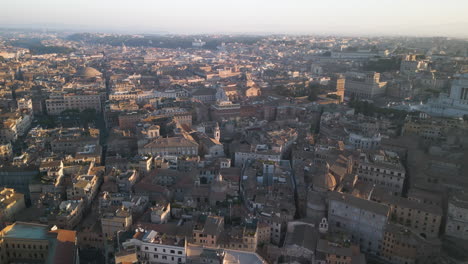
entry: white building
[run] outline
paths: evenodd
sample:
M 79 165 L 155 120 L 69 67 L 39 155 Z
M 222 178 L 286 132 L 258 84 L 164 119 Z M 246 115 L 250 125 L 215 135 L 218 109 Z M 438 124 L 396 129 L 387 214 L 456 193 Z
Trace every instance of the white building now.
M 204 46 L 207 43 L 205 42 L 200 39 L 195 39 L 192 43 L 192 47 L 200 48 Z
M 376 57 L 386 57 L 390 54 L 388 50 L 377 51 L 363 50 L 359 50 L 357 51 L 335 51 L 331 52 L 331 58 L 336 59 L 368 59 Z
M 12 112 L 14 113 L 8 113 L 0 116 L 0 142 L 5 143 L 13 142 L 17 140 L 19 136 L 23 136 L 27 132 L 30 127 L 32 123 L 33 117 L 32 119 L 32 114 L 28 113 Z
M 468 193 L 464 192 L 461 192 L 456 194 L 451 197 L 448 203 L 447 217 L 447 221 L 445 231 L 446 235 L 463 239 L 468 240 Z
M 271 161 L 278 162 L 281 160 L 281 153 L 270 150 L 265 150 L 267 151 L 257 151 L 253 152 L 247 151 L 241 151 L 235 152 L 235 167 L 242 167 L 243 164 L 248 160 L 267 160 Z
M 31 113 L 33 109 L 32 101 L 31 99 L 21 98 L 17 100 L 17 105 L 19 110 L 29 110 Z
M 438 98 L 429 100 L 427 104 L 422 106 L 421 110 L 429 114 L 438 116 L 457 117 L 461 117 L 468 114 L 468 73 L 455 75 L 450 91 L 448 95 L 444 93 L 440 94 Z
M 167 223 L 170 217 L 171 208 L 170 203 L 169 203 L 165 205 L 163 204 L 158 204 L 150 209 L 151 211 L 151 222 L 153 223 L 160 224 Z
M 141 263 L 147 263 L 151 264 L 162 263 L 186 263 L 185 239 L 177 237 L 170 237 L 152 230 L 151 231 L 139 230 L 132 239 L 128 240 L 122 244 L 123 248 L 127 250 L 136 250 L 138 259 Z
M 351 97 L 353 96 L 357 98 L 366 99 L 371 99 L 379 96 L 383 96 L 386 92 L 387 82 L 380 81 L 380 73 L 374 72 L 368 72 L 364 74 L 360 73 L 347 73 L 345 84 L 345 95 Z
M 376 134 L 367 136 L 355 133 L 350 133 L 348 137 L 347 147 L 351 149 L 355 149 L 368 150 L 379 148 L 382 137 L 380 134 Z

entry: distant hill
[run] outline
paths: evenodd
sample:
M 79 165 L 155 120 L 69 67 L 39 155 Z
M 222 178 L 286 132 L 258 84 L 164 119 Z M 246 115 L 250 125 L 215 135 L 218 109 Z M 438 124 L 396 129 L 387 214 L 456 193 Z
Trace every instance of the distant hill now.
M 35 55 L 50 54 L 54 53 L 61 54 L 68 54 L 76 50 L 75 49 L 61 46 L 46 46 L 42 44 L 41 44 L 40 40 L 36 39 L 22 39 L 11 42 L 11 45 L 18 47 L 30 49 L 31 54 Z
M 99 44 L 103 44 L 115 46 L 119 46 L 123 43 L 127 46 L 153 47 L 162 48 L 192 48 L 192 41 L 195 39 L 201 39 L 207 44 L 202 48 L 209 49 L 214 49 L 222 43 L 232 43 L 234 42 L 246 44 L 254 44 L 263 38 L 259 36 L 222 36 L 218 37 L 200 36 L 184 36 L 162 35 L 146 35 L 142 37 L 129 35 L 115 35 L 101 36 L 96 34 L 86 33 L 81 33 L 77 34 L 73 34 L 67 37 L 68 40 L 77 41 L 82 41 L 88 43 Z

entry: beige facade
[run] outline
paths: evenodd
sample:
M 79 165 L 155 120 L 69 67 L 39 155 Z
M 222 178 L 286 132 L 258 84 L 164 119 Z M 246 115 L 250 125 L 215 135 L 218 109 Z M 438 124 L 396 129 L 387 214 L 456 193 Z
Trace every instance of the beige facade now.
M 60 228 L 71 229 L 75 228 L 79 223 L 82 220 L 84 208 L 84 200 L 68 200 L 61 202 L 58 209 L 54 214 L 49 216 L 48 219 L 49 224 L 56 225 Z
M 427 263 L 431 263 L 432 257 L 439 255 L 441 243 L 439 239 L 430 239 L 428 240 L 412 232 L 404 227 L 399 225 L 389 224 L 386 228 L 382 244 L 381 257 L 390 263 L 395 264 L 406 264 Z
M 74 154 L 88 145 L 99 145 L 99 129 L 92 129 L 86 130 L 78 128 L 71 128 L 69 129 L 63 129 L 56 137 L 51 143 L 52 151 L 57 152 L 70 154 Z
M 0 144 L 0 159 L 7 159 L 11 158 L 13 153 L 12 152 L 12 148 L 11 143 L 7 143 L 5 144 Z
M 403 225 L 419 235 L 428 238 L 438 238 L 443 215 L 442 207 L 428 204 L 420 203 L 416 201 L 401 197 L 393 196 L 384 193 L 379 190 L 374 190 L 371 199 L 384 204 L 390 207 L 390 221 Z
M 160 224 L 167 223 L 170 217 L 171 207 L 169 202 L 168 204 L 164 205 L 165 204 L 159 205 L 159 204 L 151 208 L 151 222 L 153 223 Z
M 385 95 L 387 82 L 380 82 L 380 74 L 375 72 L 371 72 L 366 74 L 364 78 L 347 78 L 345 84 L 345 92 L 347 96 L 353 96 L 357 98 L 367 99 L 371 99 L 378 96 L 382 96 Z
M 115 213 L 111 213 L 105 214 L 101 217 L 101 222 L 102 232 L 107 239 L 113 239 L 115 235 L 116 235 L 118 231 L 125 231 L 129 229 L 132 223 L 132 216 L 130 211 L 125 208 L 121 208 L 123 209 L 118 209 Z
M 26 236 L 20 237 L 22 236 L 9 236 L 9 233 L 16 230 L 18 226 L 8 226 L 2 230 L 0 237 L 2 238 L 0 241 L 1 248 L 0 259 L 0 263 L 10 263 L 19 260 L 27 260 L 31 263 L 44 263 L 47 259 L 49 252 L 49 247 L 50 243 L 48 239 L 46 234 L 41 234 L 36 237 L 32 238 L 27 238 Z M 47 228 L 46 226 L 38 225 L 37 224 L 37 228 Z M 32 229 L 36 229 L 36 225 L 30 224 Z
M 258 238 L 257 233 L 255 229 L 249 229 L 245 227 L 233 227 L 225 233 L 222 240 L 219 242 L 219 246 L 225 249 L 229 249 L 243 251 L 255 252 L 257 248 L 258 242 Z
M 331 242 L 331 240 L 319 239 L 317 246 L 317 252 L 323 253 L 324 257 L 322 259 L 328 264 L 364 264 L 366 263 L 364 254 L 360 253 L 360 247 L 354 244 L 349 245 L 336 243 L 335 241 Z M 322 263 L 319 259 L 316 263 Z
M 77 263 L 78 259 L 76 248 L 76 232 L 68 230 L 54 229 L 50 231 L 48 226 L 39 224 L 21 222 L 17 222 L 4 228 L 0 233 L 0 263 L 27 263 L 38 264 L 49 263 L 72 264 Z
M 75 178 L 73 183 L 71 187 L 67 189 L 67 198 L 76 200 L 83 199 L 88 203 L 92 201 L 97 194 L 98 189 L 99 185 L 99 178 L 95 175 L 82 175 Z
M 0 143 L 7 143 L 15 141 L 19 138 L 17 137 L 24 135 L 28 130 L 31 125 L 32 121 L 32 114 L 27 112 L 20 112 L 16 112 L 0 114 Z
M 13 189 L 9 188 L 0 188 L 0 221 L 4 222 L 5 221 L 12 221 L 17 213 L 24 209 L 25 209 L 25 205 L 24 194 L 18 193 Z
M 194 243 L 200 245 L 213 247 L 217 245 L 220 238 L 221 233 L 224 229 L 224 218 L 217 216 L 207 216 L 205 220 L 197 223 L 193 229 L 193 235 L 192 239 Z
M 63 95 L 54 95 L 50 96 L 50 98 L 46 100 L 46 105 L 47 113 L 51 115 L 58 115 L 62 112 L 66 110 L 70 110 L 74 109 L 82 111 L 86 109 L 93 109 L 100 113 L 102 108 L 101 103 L 101 94 L 65 94 Z

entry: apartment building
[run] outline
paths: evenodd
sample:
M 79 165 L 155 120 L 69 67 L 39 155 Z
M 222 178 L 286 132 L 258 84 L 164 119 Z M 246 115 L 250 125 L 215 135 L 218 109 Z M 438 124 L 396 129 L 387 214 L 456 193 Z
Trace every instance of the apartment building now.
M 53 152 L 62 153 L 73 154 L 87 146 L 92 145 L 99 146 L 99 130 L 91 128 L 87 129 L 80 128 L 74 127 L 76 128 L 64 128 L 59 130 L 57 134 L 53 135 L 54 139 L 51 143 L 51 147 Z
M 438 238 L 440 229 L 443 216 L 443 211 L 441 206 L 421 203 L 414 200 L 411 200 L 403 197 L 395 196 L 389 194 L 376 188 L 372 193 L 371 200 L 387 205 L 390 209 L 390 219 L 391 221 L 402 225 L 419 235 L 425 238 Z
M 30 127 L 32 123 L 32 115 L 28 112 L 21 113 L 19 112 L 12 112 L 10 113 L 0 114 L 0 143 L 8 143 L 13 142 L 17 140 L 19 136 L 23 136 L 27 132 Z
M 159 138 L 155 139 L 138 150 L 139 154 L 142 155 L 150 154 L 154 156 L 194 156 L 198 155 L 198 144 L 193 140 L 188 139 L 183 137 L 172 137 L 168 138 Z
M 385 229 L 385 234 L 383 240 L 381 254 L 381 258 L 393 264 L 406 264 L 427 263 L 431 263 L 434 258 L 439 255 L 441 247 L 441 242 L 438 238 L 426 239 L 403 226 L 394 224 L 389 224 Z
M 351 76 L 347 76 L 345 83 L 345 92 L 346 96 L 359 98 L 364 99 L 371 99 L 380 96 L 385 95 L 387 82 L 380 82 L 380 73 L 374 72 L 369 72 L 364 74 L 355 74 Z
M 373 254 L 377 254 L 380 250 L 381 243 L 384 236 L 384 230 L 387 223 L 390 210 L 388 206 L 372 201 L 359 198 L 346 193 L 330 192 L 328 196 L 329 202 L 328 216 L 329 228 L 332 232 L 339 231 L 344 231 L 352 235 L 353 242 L 359 243 L 362 251 Z
M 446 235 L 462 239 L 468 239 L 468 193 L 464 192 L 456 192 L 458 193 L 452 194 L 448 202 L 447 217 L 445 231 Z
M 204 216 L 202 215 L 195 224 L 193 228 L 193 235 L 192 239 L 193 243 L 200 245 L 214 247 L 218 244 L 218 240 L 220 239 L 220 236 L 224 229 L 224 218 L 217 216 Z
M 380 151 L 376 152 L 361 153 L 359 157 L 359 163 L 357 172 L 359 179 L 370 183 L 380 187 L 384 190 L 397 196 L 400 196 L 403 190 L 406 172 L 397 154 L 389 151 Z
M 11 221 L 14 219 L 14 216 L 26 207 L 25 204 L 24 194 L 19 193 L 14 190 L 15 189 L 2 187 L 0 190 L 0 222 Z
M 151 230 L 138 230 L 132 238 L 121 244 L 125 250 L 136 251 L 138 260 L 142 263 L 186 263 L 186 243 L 185 239 L 177 236 L 171 236 Z
M 45 101 L 47 113 L 50 115 L 59 115 L 64 111 L 73 109 L 82 111 L 86 109 L 93 109 L 97 112 L 102 112 L 102 96 L 98 92 L 93 94 L 64 94 L 52 95 L 47 99 Z
M 125 208 L 121 208 L 112 213 L 105 213 L 101 218 L 101 222 L 102 232 L 104 236 L 108 239 L 113 239 L 115 235 L 116 235 L 118 231 L 125 231 L 129 229 L 132 223 L 132 215 L 129 209 Z
M 72 186 L 67 189 L 67 199 L 83 199 L 87 203 L 89 203 L 96 197 L 100 183 L 98 176 L 94 175 L 83 175 L 76 177 L 73 181 Z
M 78 255 L 76 247 L 76 231 L 56 229 L 49 230 L 48 226 L 39 224 L 21 222 L 17 222 L 4 228 L 0 233 L 0 263 L 43 263 L 50 264 L 54 263 L 67 264 L 74 264 L 78 263 Z

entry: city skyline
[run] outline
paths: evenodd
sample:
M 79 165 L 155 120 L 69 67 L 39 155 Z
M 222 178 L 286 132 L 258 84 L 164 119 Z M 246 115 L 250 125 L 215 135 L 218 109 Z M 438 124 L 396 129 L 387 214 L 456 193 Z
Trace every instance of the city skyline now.
M 468 31 L 468 1 L 452 0 L 289 0 L 237 0 L 169 0 L 19 0 L 3 2 L 0 20 L 0 264 L 28 263 L 61 264 L 199 264 L 214 263 L 263 264 L 290 263 L 313 264 L 336 263 L 343 264 L 468 263 Z
M 0 17 L 0 27 L 84 31 L 107 31 L 122 33 L 153 33 L 198 34 L 220 33 L 235 34 L 323 34 L 346 35 L 446 36 L 455 37 L 468 37 L 464 30 L 468 25 L 468 18 L 463 15 L 463 11 L 468 9 L 468 3 L 452 0 L 445 1 L 442 6 L 441 1 L 376 1 L 364 0 L 315 2 L 298 0 L 286 3 L 281 1 L 259 1 L 251 2 L 244 0 L 234 2 L 205 0 L 195 2 L 189 1 L 175 1 L 163 3 L 143 0 L 131 1 L 111 1 L 107 0 L 96 2 L 88 0 L 80 1 L 64 1 L 48 0 L 39 2 L 28 0 L 4 3 L 4 9 L 10 11 Z M 31 7 L 24 10 L 24 6 Z

